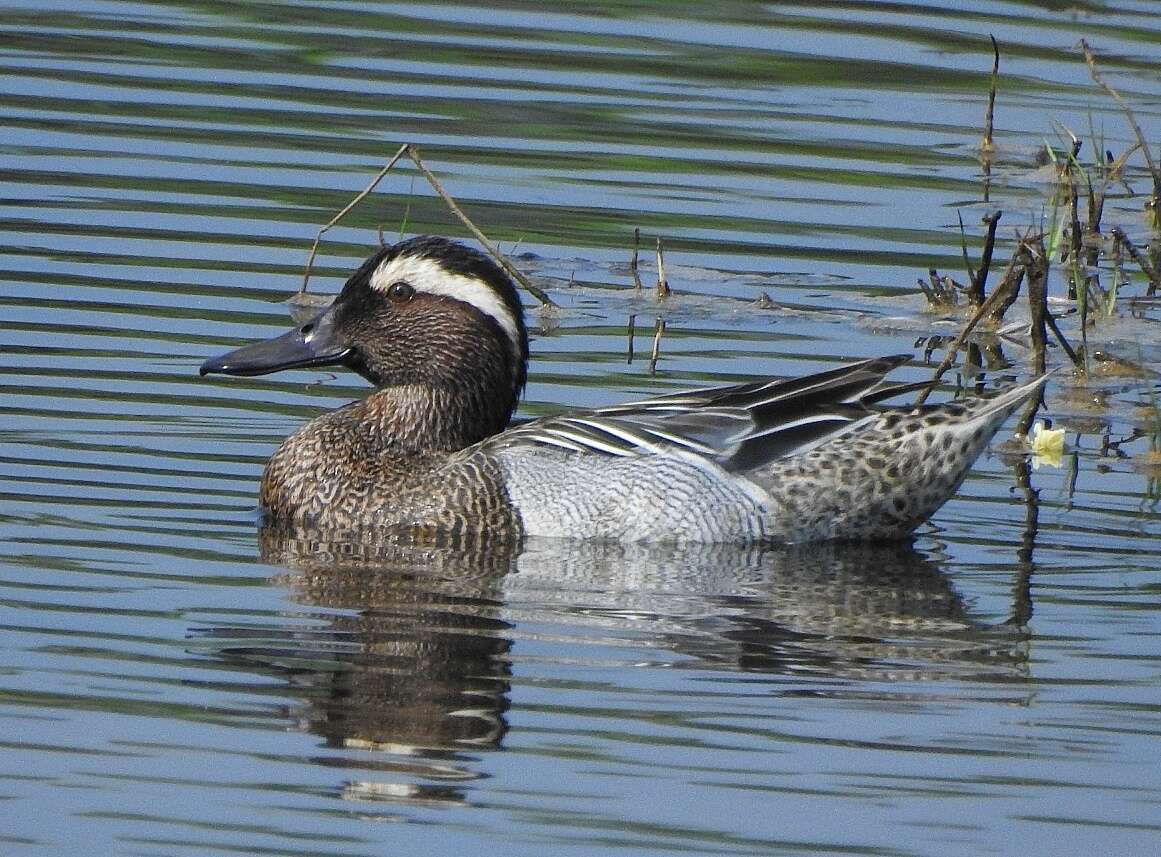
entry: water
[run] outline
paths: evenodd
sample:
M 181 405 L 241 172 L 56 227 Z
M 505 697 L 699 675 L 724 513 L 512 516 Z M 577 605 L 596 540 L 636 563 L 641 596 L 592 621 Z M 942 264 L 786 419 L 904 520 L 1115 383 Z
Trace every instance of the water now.
M 1159 28 L 1150 3 L 865 4 L 608 4 L 573 14 L 545 14 L 537 4 L 375 4 L 75 3 L 68 9 L 7 4 L 0 11 L 4 230 L 0 261 L 2 603 L 0 833 L 3 854 L 246 854 L 514 853 L 974 854 L 1152 853 L 1161 830 L 1157 471 L 1147 465 L 1156 381 L 1106 372 L 1080 391 L 1062 376 L 1051 385 L 1048 413 L 1069 430 L 1065 460 L 1036 469 L 997 448 L 911 547 L 760 550 L 531 545 L 520 555 L 340 550 L 259 531 L 254 510 L 257 479 L 273 445 L 303 421 L 364 391 L 354 376 L 301 371 L 257 379 L 198 379 L 203 358 L 283 328 L 313 235 L 405 141 L 413 141 L 467 211 L 563 306 L 558 315 L 529 314 L 535 336 L 525 415 L 752 376 L 791 375 L 915 347 L 918 362 L 898 375 L 916 381 L 927 337 L 954 334 L 959 321 L 923 313 L 913 282 L 931 266 L 959 270 L 958 211 L 976 236 L 982 191 L 977 153 L 993 33 L 1003 49 L 992 201 L 1004 209 L 1002 236 L 1039 221 L 1049 191 L 1036 180 L 1034 151 L 1062 125 L 1121 154 L 1133 140 L 1118 106 L 1093 86 L 1075 42 L 1086 37 L 1151 140 L 1158 138 Z M 369 203 L 325 237 L 314 288 L 331 292 L 383 233 L 465 233 L 413 169 L 399 167 Z M 679 294 L 665 306 L 629 289 L 632 230 L 666 238 L 668 278 Z M 1156 312 L 1128 307 L 1095 335 L 1122 359 L 1156 361 Z M 1119 188 L 1105 217 L 1142 236 L 1141 199 Z M 1008 341 L 1001 379 L 1023 372 L 1025 351 Z M 1127 175 L 1135 192 L 1146 192 L 1139 155 Z M 666 324 L 651 372 L 655 318 Z

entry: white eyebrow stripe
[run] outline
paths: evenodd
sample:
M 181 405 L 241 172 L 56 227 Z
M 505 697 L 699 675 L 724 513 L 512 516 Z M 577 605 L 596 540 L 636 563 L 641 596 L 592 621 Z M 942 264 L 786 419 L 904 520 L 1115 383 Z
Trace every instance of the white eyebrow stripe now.
M 450 297 L 472 306 L 482 313 L 494 319 L 510 339 L 514 353 L 521 354 L 522 346 L 518 324 L 511 311 L 500 295 L 486 283 L 478 279 L 449 272 L 434 259 L 405 255 L 395 257 L 378 268 L 369 279 L 371 288 L 384 292 L 395 282 L 404 281 L 411 285 L 416 291 Z

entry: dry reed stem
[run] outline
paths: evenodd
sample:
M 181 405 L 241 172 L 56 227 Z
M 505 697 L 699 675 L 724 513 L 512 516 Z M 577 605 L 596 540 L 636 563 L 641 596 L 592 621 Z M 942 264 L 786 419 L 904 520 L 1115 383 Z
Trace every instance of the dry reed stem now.
M 305 293 L 322 236 L 374 190 L 392 167 L 405 155 L 410 158 L 424 177 L 449 208 L 504 270 L 541 303 L 542 307 L 557 307 L 546 293 L 531 283 L 525 275 L 514 266 L 467 216 L 421 159 L 418 150 L 413 144 L 407 143 L 401 147 L 363 190 L 329 222 L 319 230 L 306 263 L 303 282 L 298 294 Z
M 987 231 L 981 253 L 979 270 L 973 270 L 968 259 L 962 216 L 960 218 L 962 252 L 969 276 L 970 285 L 967 291 L 969 302 L 974 306 L 980 305 L 986 297 L 986 283 L 993 255 L 998 224 L 1003 212 L 999 210 L 984 216 L 981 221 L 987 224 Z
M 642 290 L 642 284 L 639 275 L 639 259 L 640 229 L 635 227 L 634 232 L 633 250 L 630 262 L 630 269 L 636 290 Z
M 656 289 L 656 298 L 661 299 L 668 298 L 672 293 L 665 274 L 664 257 L 664 253 L 662 239 L 658 236 L 656 247 L 658 278 Z
M 1103 179 L 1099 193 L 1094 189 L 1090 172 L 1085 171 L 1084 175 L 1088 194 L 1088 220 L 1085 226 L 1085 237 L 1091 238 L 1101 235 L 1100 225 L 1103 214 L 1107 184 L 1107 178 Z M 1091 240 L 1085 263 L 1090 267 L 1095 267 L 1099 261 L 1100 249 L 1098 243 Z
M 1075 153 L 1066 160 L 1059 176 L 1059 190 L 1067 195 L 1068 237 L 1068 247 L 1063 247 L 1059 261 L 1063 263 L 1070 258 L 1078 263 L 1081 246 L 1081 229 L 1078 210 L 1078 194 L 1075 174 L 1076 166 Z M 1068 269 L 1068 298 L 1076 301 L 1080 284 L 1076 282 L 1077 264 L 1071 264 Z
M 545 307 L 557 307 L 545 292 L 532 284 L 525 275 L 516 268 L 490 241 L 460 209 L 454 200 L 431 171 L 426 166 L 420 158 L 418 150 L 411 144 L 406 144 L 405 150 L 420 171 L 452 211 L 501 266 Z
M 303 282 L 298 292 L 299 296 L 305 293 L 322 236 L 334 226 L 360 202 L 374 190 L 387 173 L 408 151 L 408 144 L 404 144 L 385 165 L 366 187 L 359 193 L 330 221 L 320 229 L 314 241 L 305 267 Z M 380 242 L 383 236 L 380 231 Z
M 660 345 L 662 337 L 666 329 L 666 323 L 663 318 L 657 317 L 655 323 L 655 331 L 649 364 L 649 372 L 652 376 L 656 371 L 656 367 L 660 354 Z
M 1119 227 L 1113 227 L 1112 232 L 1113 236 L 1123 245 L 1134 261 L 1149 280 L 1149 286 L 1146 293 L 1147 298 L 1153 296 L 1161 286 L 1161 275 L 1140 250 L 1136 247 Z
M 993 134 L 994 122 L 994 112 L 1000 55 L 998 44 L 994 36 L 990 35 L 993 52 L 993 66 L 990 80 L 988 104 L 985 116 L 985 122 L 984 133 L 981 146 L 984 152 L 990 152 L 994 150 Z
M 988 228 L 984 245 L 981 255 L 980 267 L 978 272 L 979 278 L 978 289 L 981 302 L 985 295 L 986 282 L 989 272 L 994 250 L 997 227 L 1002 214 L 1002 210 L 997 210 L 990 215 L 984 217 L 982 221 L 988 224 Z
M 982 189 L 982 198 L 984 202 L 990 202 L 990 189 L 992 158 L 995 148 L 993 137 L 994 123 L 994 113 L 1000 56 L 997 42 L 994 36 L 989 35 L 993 50 L 993 66 L 990 79 L 988 103 L 985 115 L 985 124 L 983 137 L 981 141 Z
M 1042 245 L 1034 247 L 1026 241 L 1021 248 L 1024 258 L 1026 289 L 1029 305 L 1032 351 L 1034 366 L 1037 375 L 1043 375 L 1047 370 L 1047 353 L 1046 318 L 1049 314 L 1047 306 L 1047 282 L 1049 267 Z
M 1035 247 L 1026 238 L 1022 243 L 1019 251 L 1024 257 L 1031 322 L 1031 334 L 1034 361 L 1039 375 L 1047 371 L 1046 348 L 1047 344 L 1046 330 L 1050 330 L 1075 367 L 1084 372 L 1083 359 L 1070 345 L 1057 324 L 1055 318 L 1048 307 L 1048 294 L 1047 281 L 1050 263 L 1046 256 L 1041 237 L 1037 238 Z
M 1025 275 L 1023 265 L 1019 264 L 1015 253 L 1010 260 L 998 286 L 996 287 L 995 292 L 1001 292 L 1004 296 L 997 306 L 990 312 L 989 319 L 995 324 L 999 325 L 1007 311 L 1018 299 L 1020 287 Z
M 1029 238 L 1023 238 L 1017 252 L 1023 256 L 1023 265 L 1027 282 L 1031 322 L 1031 335 L 1034 361 L 1038 375 L 1047 372 L 1046 348 L 1047 344 L 1046 330 L 1050 330 L 1073 364 L 1083 371 L 1083 361 L 1064 336 L 1048 306 L 1048 294 L 1047 281 L 1050 264 L 1044 249 L 1041 236 L 1036 238 L 1034 246 Z
M 1041 237 L 1037 237 L 1034 244 L 1027 238 L 1021 242 L 1020 251 L 1023 255 L 1026 274 L 1026 292 L 1028 297 L 1031 320 L 1030 328 L 1034 367 L 1038 377 L 1047 373 L 1047 321 L 1051 316 L 1047 304 L 1047 283 L 1049 267 Z M 1043 388 L 1042 386 L 1021 416 L 1016 427 L 1016 434 L 1026 437 L 1043 402 Z
M 1098 68 L 1095 56 L 1087 41 L 1082 39 L 1079 44 L 1083 52 L 1093 80 L 1107 92 L 1121 106 L 1142 150 L 1151 176 L 1153 180 L 1153 190 L 1152 203 L 1155 208 L 1161 196 L 1161 175 L 1153 159 L 1151 151 L 1137 122 L 1131 108 L 1121 95 L 1109 84 L 1105 81 Z
M 957 216 L 959 224 L 961 236 L 961 253 L 970 284 L 969 290 L 974 290 L 976 279 L 976 273 L 971 264 L 967 246 L 966 229 L 963 221 L 962 212 L 957 211 Z M 970 299 L 971 305 L 978 305 L 981 300 Z
M 983 301 L 977 308 L 957 337 L 947 349 L 946 355 L 937 368 L 931 380 L 931 386 L 919 392 L 915 402 L 916 407 L 922 405 L 930 394 L 936 383 L 953 363 L 958 352 L 967 338 L 986 314 L 990 312 L 1002 297 L 1002 291 L 996 290 Z

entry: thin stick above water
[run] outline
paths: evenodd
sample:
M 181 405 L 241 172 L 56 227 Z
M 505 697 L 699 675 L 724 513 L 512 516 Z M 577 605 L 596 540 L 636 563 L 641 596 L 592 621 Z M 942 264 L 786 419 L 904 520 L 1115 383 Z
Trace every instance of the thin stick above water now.
M 1143 133 L 1134 116 L 1132 109 L 1120 94 L 1109 84 L 1105 81 L 1098 68 L 1095 56 L 1090 46 L 1085 39 L 1081 39 L 1080 45 L 1093 80 L 1100 86 L 1121 106 L 1142 150 L 1153 181 L 1153 201 L 1155 205 L 1161 195 L 1161 173 L 1154 161 L 1149 147 Z
M 305 293 L 322 236 L 333 227 L 360 202 L 371 194 L 388 172 L 408 150 L 408 144 L 404 144 L 392 157 L 365 188 L 359 193 L 325 225 L 320 228 L 314 241 L 305 267 L 303 282 L 298 292 L 299 296 Z
M 524 274 L 517 269 L 490 241 L 461 210 L 439 181 L 420 159 L 418 151 L 412 144 L 407 144 L 404 148 L 416 166 L 452 211 L 501 266 L 544 306 L 557 306 L 544 291 L 533 285 Z
M 996 92 L 1000 59 L 998 44 L 994 36 L 990 36 L 994 58 L 990 81 L 988 102 L 985 117 L 985 124 L 981 147 L 985 153 L 991 152 L 994 148 L 993 134 L 994 126 L 994 113 Z
M 503 254 L 464 213 L 436 177 L 421 160 L 418 150 L 408 142 L 398 150 L 366 187 L 331 220 L 319 230 L 307 261 L 302 285 L 299 290 L 299 295 L 303 294 L 306 290 L 322 236 L 372 192 L 395 164 L 405 155 L 409 157 L 448 207 L 504 270 L 544 306 L 557 306 L 543 290 L 537 287 Z

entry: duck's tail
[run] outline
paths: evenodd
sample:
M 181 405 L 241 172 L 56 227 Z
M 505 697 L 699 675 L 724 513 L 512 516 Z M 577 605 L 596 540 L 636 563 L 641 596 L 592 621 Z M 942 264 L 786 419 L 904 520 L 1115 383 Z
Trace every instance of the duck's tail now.
M 830 539 L 878 540 L 905 537 L 930 517 L 956 492 L 971 466 L 1009 416 L 1043 388 L 1048 375 L 1007 390 L 992 398 L 887 410 L 867 421 L 862 430 L 837 437 L 801 456 L 776 461 L 748 477 L 764 489 L 776 511 L 776 536 L 791 541 Z
M 982 421 L 989 429 L 988 438 L 997 431 L 1006 419 L 1034 395 L 1039 393 L 1052 373 L 1050 372 L 1023 384 L 1010 388 L 991 398 L 974 400 L 965 404 L 971 416 L 970 422 Z

